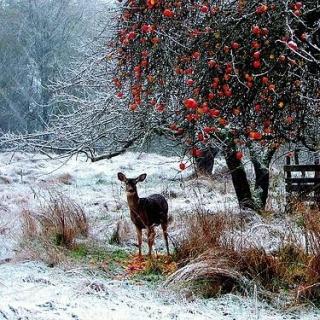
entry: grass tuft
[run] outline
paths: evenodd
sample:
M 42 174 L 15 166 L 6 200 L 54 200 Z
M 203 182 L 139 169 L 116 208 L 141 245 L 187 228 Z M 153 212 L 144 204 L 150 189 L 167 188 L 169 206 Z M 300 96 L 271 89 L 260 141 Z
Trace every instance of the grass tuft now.
M 252 292 L 253 288 L 258 288 L 258 292 L 265 297 L 275 297 L 285 292 L 290 292 L 292 297 L 296 296 L 300 299 L 310 299 L 314 302 L 320 301 L 320 254 L 317 254 L 320 241 L 320 212 L 309 211 L 296 213 L 300 222 L 299 227 L 303 229 L 300 234 L 300 240 L 305 233 L 307 246 L 303 245 L 303 241 L 299 241 L 296 228 L 288 228 L 277 250 L 270 252 L 251 244 L 249 239 L 239 241 L 239 235 L 246 226 L 224 214 L 213 215 L 200 210 L 194 214 L 185 217 L 183 222 L 185 226 L 183 238 L 177 246 L 177 262 L 179 269 L 167 278 L 165 285 L 189 286 L 194 292 L 206 297 L 212 297 L 224 293 L 237 291 L 242 292 Z M 269 232 L 273 232 L 271 227 Z
M 34 211 L 27 210 L 23 210 L 21 217 L 22 218 L 23 242 L 25 249 L 29 248 L 29 252 L 32 258 L 39 258 L 47 262 L 51 265 L 55 265 L 63 260 L 64 254 L 63 250 L 74 248 L 77 237 L 87 237 L 88 233 L 88 224 L 85 212 L 79 204 L 59 192 L 50 190 L 42 200 L 38 209 Z
M 28 210 L 24 210 L 22 213 L 23 230 L 24 236 L 30 239 L 38 238 L 52 243 L 58 246 L 64 246 L 67 248 L 71 248 L 74 244 L 76 237 L 81 236 L 88 236 L 88 225 L 86 215 L 81 206 L 74 201 L 59 192 L 50 191 L 48 194 L 48 198 L 45 202 L 41 204 L 39 210 L 36 212 L 32 212 Z

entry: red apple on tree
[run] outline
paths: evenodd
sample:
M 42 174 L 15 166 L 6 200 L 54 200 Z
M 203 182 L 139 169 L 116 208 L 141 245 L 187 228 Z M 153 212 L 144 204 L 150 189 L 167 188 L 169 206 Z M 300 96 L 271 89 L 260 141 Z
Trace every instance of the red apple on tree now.
M 174 16 L 174 12 L 172 10 L 168 9 L 164 9 L 163 14 L 164 16 L 168 18 L 172 18 Z
M 240 44 L 237 42 L 232 42 L 231 44 L 231 48 L 235 50 L 239 49 L 240 48 Z
M 198 103 L 192 98 L 188 98 L 190 99 L 186 99 L 184 102 L 185 107 L 189 109 L 196 109 L 198 105 Z
M 241 160 L 243 157 L 243 153 L 239 151 L 238 150 L 235 154 L 235 157 L 237 160 Z
M 260 51 L 256 51 L 253 53 L 253 57 L 255 60 L 259 60 L 261 55 L 261 52 Z
M 291 40 L 292 41 L 290 41 L 287 43 L 288 47 L 294 51 L 297 51 L 298 50 L 298 46 L 295 42 Z
M 254 60 L 252 64 L 255 69 L 257 69 L 261 68 L 261 64 L 260 60 L 255 60 L 255 62 Z
M 251 30 L 254 35 L 260 35 L 260 33 L 261 31 L 259 26 L 258 25 L 254 25 L 252 28 L 252 30 Z
M 207 5 L 203 5 L 200 7 L 200 11 L 203 13 L 208 13 L 209 11 L 209 7 Z

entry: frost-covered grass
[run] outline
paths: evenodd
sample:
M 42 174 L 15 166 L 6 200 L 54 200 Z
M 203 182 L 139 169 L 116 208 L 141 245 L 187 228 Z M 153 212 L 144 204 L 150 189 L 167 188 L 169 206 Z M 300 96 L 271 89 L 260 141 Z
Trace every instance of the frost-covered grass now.
M 196 181 L 188 178 L 192 173 L 189 169 L 182 173 L 177 169 L 180 159 L 152 154 L 127 153 L 110 160 L 94 163 L 88 162 L 82 157 L 74 157 L 68 160 L 49 159 L 43 155 L 1 153 L 0 159 L 0 319 L 148 319 L 269 319 L 319 319 L 319 313 L 312 311 L 287 315 L 251 298 L 227 295 L 217 299 L 202 300 L 195 297 L 186 289 L 178 295 L 162 288 L 150 288 L 142 277 L 129 280 L 125 278 L 117 279 L 117 264 L 110 274 L 103 271 L 105 261 L 113 261 L 118 260 L 120 265 L 126 254 L 130 255 L 136 251 L 134 229 L 130 221 L 123 187 L 117 179 L 117 172 L 122 171 L 129 177 L 134 177 L 144 172 L 148 174 L 147 180 L 138 187 L 140 197 L 157 192 L 165 194 L 168 199 L 171 215 L 175 218 L 169 229 L 171 237 L 176 238 L 180 236 L 184 220 L 180 217 L 193 213 L 199 205 L 205 210 L 212 212 L 228 212 L 232 215 L 239 213 L 231 182 L 223 174 L 225 166 L 223 160 L 216 160 L 215 171 L 216 180 L 200 179 Z M 89 236 L 87 240 L 80 239 L 80 246 L 65 255 L 68 263 L 52 268 L 39 261 L 28 261 L 35 256 L 28 256 L 28 251 L 21 251 L 23 244 L 21 217 L 23 210 L 37 211 L 46 197 L 47 190 L 57 190 L 72 199 L 84 208 L 89 222 Z M 268 224 L 261 218 L 255 216 L 241 236 L 251 237 L 253 241 L 272 250 L 282 236 L 283 225 Z M 112 243 L 111 237 L 120 224 L 122 241 L 121 245 Z M 156 252 L 162 252 L 164 248 L 160 231 L 155 244 Z M 95 268 L 100 261 L 102 268 Z
M 217 183 L 206 180 L 198 181 L 181 179 L 191 174 L 188 170 L 182 173 L 178 169 L 179 158 L 169 158 L 153 154 L 142 154 L 128 153 L 110 160 L 93 163 L 85 161 L 83 157 L 74 157 L 68 160 L 62 159 L 51 160 L 42 155 L 36 155 L 17 153 L 13 154 L 3 153 L 0 157 L 1 166 L 0 171 L 0 177 L 4 177 L 9 183 L 0 181 L 0 210 L 3 212 L 1 216 L 1 225 L 6 226 L 6 230 L 12 231 L 6 234 L 6 239 L 12 234 L 16 235 L 2 247 L 0 251 L 5 251 L 7 246 L 12 247 L 12 242 L 16 242 L 20 231 L 20 214 L 22 209 L 31 210 L 35 209 L 43 199 L 47 189 L 53 188 L 73 199 L 84 207 L 89 218 L 91 237 L 103 241 L 107 241 L 118 220 L 128 219 L 128 211 L 123 187 L 117 179 L 117 172 L 122 171 L 129 177 L 134 177 L 144 172 L 148 174 L 146 182 L 140 184 L 138 188 L 140 196 L 161 192 L 167 195 L 171 214 L 174 215 L 178 212 L 191 212 L 200 203 L 212 211 L 223 210 L 236 207 L 235 195 L 230 194 L 231 183 Z M 224 163 L 218 162 L 217 168 L 222 167 Z
M 40 263 L 20 263 L 18 264 L 8 264 L 0 266 L 0 319 L 30 319 L 34 320 L 63 319 L 79 319 L 83 320 L 100 319 L 112 319 L 116 320 L 129 319 L 196 319 L 255 320 L 302 319 L 306 320 L 319 319 L 320 313 L 316 312 L 298 312 L 288 315 L 283 314 L 271 308 L 252 299 L 229 295 L 217 299 L 201 300 L 187 299 L 183 296 L 177 296 L 163 290 L 151 290 L 142 285 L 135 285 L 125 280 L 107 280 L 95 275 L 82 274 L 77 268 L 66 271 L 58 268 L 48 268 Z

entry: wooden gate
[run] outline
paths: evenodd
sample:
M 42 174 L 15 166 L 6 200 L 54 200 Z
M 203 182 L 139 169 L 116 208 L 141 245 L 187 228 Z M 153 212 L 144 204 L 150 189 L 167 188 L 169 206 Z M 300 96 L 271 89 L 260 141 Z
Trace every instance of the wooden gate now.
M 290 158 L 287 158 L 287 165 L 284 166 L 285 178 L 285 186 L 287 197 L 287 203 L 295 199 L 301 201 L 311 201 L 316 204 L 320 207 L 320 164 L 317 163 L 312 165 L 302 165 L 298 164 L 292 165 L 290 163 Z

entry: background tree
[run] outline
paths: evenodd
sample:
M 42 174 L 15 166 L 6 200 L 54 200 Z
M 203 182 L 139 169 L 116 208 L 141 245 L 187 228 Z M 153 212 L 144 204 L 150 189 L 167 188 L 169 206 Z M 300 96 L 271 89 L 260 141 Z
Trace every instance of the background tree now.
M 0 13 L 2 24 L 0 34 L 1 66 L 2 72 L 0 76 L 0 105 L 1 111 L 0 122 L 2 131 L 11 130 L 21 132 L 25 131 L 30 132 L 47 127 L 52 112 L 50 84 L 60 78 L 65 73 L 73 59 L 81 57 L 79 49 L 85 38 L 91 37 L 94 13 L 93 7 L 97 2 L 88 4 L 83 1 L 67 0 L 32 0 L 24 1 L 12 0 L 8 1 L 4 0 L 0 4 Z M 83 12 L 86 7 L 86 13 Z
M 62 40 L 55 44 L 51 44 L 45 36 L 33 29 L 27 32 L 31 42 L 39 41 L 40 47 L 33 53 L 36 58 L 35 71 L 38 65 L 43 65 L 42 69 L 46 83 L 45 92 L 42 85 L 30 97 L 34 99 L 37 92 L 39 100 L 34 111 L 34 119 L 40 119 L 44 126 L 33 126 L 28 135 L 23 132 L 23 126 L 18 128 L 21 134 L 6 132 L 9 128 L 2 127 L 3 133 L 0 146 L 7 149 L 41 150 L 45 152 L 53 151 L 68 157 L 73 154 L 84 153 L 93 161 L 114 157 L 132 147 L 145 147 L 158 133 L 156 129 L 161 121 L 157 118 L 149 122 L 147 110 L 143 116 L 130 112 L 121 99 L 123 95 L 119 90 L 119 85 L 113 77 L 114 63 L 111 59 L 113 48 L 105 46 L 114 34 L 114 23 L 111 19 L 111 14 L 114 8 L 108 4 L 101 2 L 91 3 L 92 7 L 86 6 L 86 11 L 80 14 L 81 21 L 75 21 L 74 10 L 67 11 L 66 5 L 71 3 L 66 1 L 60 3 L 61 7 L 49 1 L 48 4 L 54 5 L 65 10 L 63 15 L 66 29 L 73 22 L 75 30 L 63 34 L 70 36 L 70 49 L 64 48 Z M 12 105 L 21 119 L 22 126 L 26 120 L 22 115 L 19 103 L 23 104 L 20 98 Z M 45 5 L 46 1 L 41 2 L 29 2 L 33 11 L 37 12 L 37 21 L 43 18 L 34 6 Z M 56 11 L 46 8 L 49 18 L 43 23 L 47 25 L 50 21 L 55 20 Z M 58 43 L 62 46 L 63 55 L 58 64 L 56 50 L 59 54 Z M 42 91 L 48 102 L 44 104 L 41 99 Z M 21 57 L 26 57 L 26 62 L 30 58 L 29 53 L 25 56 L 22 51 Z M 55 65 L 50 62 L 50 56 L 54 56 Z M 14 84 L 12 90 L 18 90 L 19 84 Z M 84 37 L 80 37 L 80 32 L 85 29 Z M 43 51 L 49 53 L 41 58 Z M 49 122 L 43 122 L 43 118 L 48 118 Z M 89 21 L 92 17 L 96 17 L 94 22 Z M 32 18 L 30 23 L 37 24 Z

